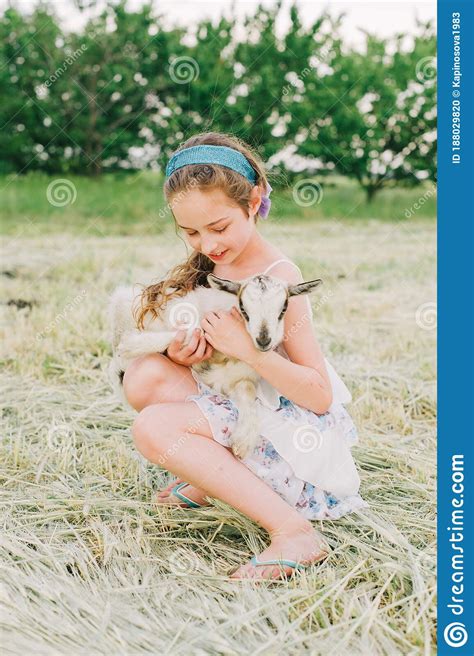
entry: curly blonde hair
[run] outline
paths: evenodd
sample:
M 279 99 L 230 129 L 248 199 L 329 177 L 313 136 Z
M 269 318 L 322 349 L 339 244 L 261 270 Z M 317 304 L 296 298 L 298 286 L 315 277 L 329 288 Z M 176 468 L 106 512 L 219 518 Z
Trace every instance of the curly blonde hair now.
M 167 208 L 172 209 L 172 199 L 192 189 L 221 190 L 234 202 L 246 212 L 248 212 L 253 184 L 242 175 L 229 168 L 212 164 L 192 164 L 175 170 L 165 182 L 163 189 L 167 203 Z M 148 286 L 141 292 L 140 305 L 134 314 L 138 329 L 144 329 L 144 321 L 149 312 L 155 319 L 171 298 L 183 296 L 197 286 L 209 287 L 207 280 L 207 274 L 213 271 L 215 265 L 210 258 L 195 250 L 185 261 L 176 265 L 163 280 Z M 235 136 L 214 132 L 197 134 L 185 141 L 175 152 L 197 145 L 213 145 L 230 147 L 242 153 L 247 159 L 256 173 L 255 185 L 261 187 L 262 195 L 266 192 L 268 182 L 263 163 L 257 154 L 244 142 Z M 175 219 L 175 227 L 178 232 L 178 226 Z

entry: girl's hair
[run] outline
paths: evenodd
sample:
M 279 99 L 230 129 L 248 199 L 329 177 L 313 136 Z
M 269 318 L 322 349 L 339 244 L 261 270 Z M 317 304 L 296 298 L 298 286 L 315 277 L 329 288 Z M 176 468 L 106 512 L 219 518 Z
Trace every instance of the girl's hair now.
M 208 191 L 216 189 L 222 190 L 230 200 L 247 212 L 249 207 L 251 192 L 254 185 L 242 175 L 229 168 L 212 164 L 195 164 L 185 166 L 174 171 L 164 184 L 164 195 L 167 201 L 167 209 L 172 210 L 172 198 L 183 195 L 191 189 L 196 189 Z M 211 259 L 198 251 L 193 251 L 188 259 L 172 268 L 165 279 L 148 286 L 142 291 L 140 307 L 135 311 L 135 318 L 138 328 L 143 329 L 145 316 L 150 312 L 155 319 L 171 298 L 182 296 L 197 286 L 209 286 L 206 275 L 213 271 L 215 265 Z M 255 185 L 261 187 L 262 194 L 266 193 L 268 182 L 263 163 L 257 154 L 244 142 L 235 136 L 214 132 L 197 134 L 185 141 L 175 152 L 189 147 L 206 144 L 230 147 L 242 153 L 247 159 L 256 173 Z M 178 227 L 175 220 L 175 228 L 178 233 Z

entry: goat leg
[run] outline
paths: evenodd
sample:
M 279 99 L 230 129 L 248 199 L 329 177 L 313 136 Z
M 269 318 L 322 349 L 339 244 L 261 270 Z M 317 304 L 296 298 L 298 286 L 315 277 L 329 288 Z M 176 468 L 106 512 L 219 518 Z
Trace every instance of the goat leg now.
M 137 357 L 154 353 L 163 353 L 176 336 L 177 331 L 164 331 L 160 332 L 144 331 L 140 331 L 136 330 L 125 333 L 122 338 L 117 349 L 117 354 L 121 360 L 127 361 Z
M 229 395 L 231 399 L 235 401 L 239 411 L 239 415 L 237 423 L 232 435 L 232 450 L 236 456 L 242 459 L 251 454 L 255 448 L 259 437 L 256 407 L 256 402 L 257 392 L 256 385 L 252 380 L 246 379 L 242 379 L 233 385 Z

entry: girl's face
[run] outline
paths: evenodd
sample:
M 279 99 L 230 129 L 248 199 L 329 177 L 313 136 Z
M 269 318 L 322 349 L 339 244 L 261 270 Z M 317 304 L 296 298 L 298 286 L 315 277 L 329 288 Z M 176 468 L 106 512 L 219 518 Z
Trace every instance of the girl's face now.
M 240 206 L 235 206 L 222 190 L 215 189 L 204 192 L 194 188 L 181 196 L 177 195 L 172 202 L 174 215 L 178 225 L 185 234 L 188 242 L 192 248 L 208 256 L 212 261 L 230 263 L 243 251 L 256 230 L 254 220 L 247 215 Z M 252 215 L 257 212 L 261 201 L 261 196 L 259 188 L 254 186 L 248 212 Z

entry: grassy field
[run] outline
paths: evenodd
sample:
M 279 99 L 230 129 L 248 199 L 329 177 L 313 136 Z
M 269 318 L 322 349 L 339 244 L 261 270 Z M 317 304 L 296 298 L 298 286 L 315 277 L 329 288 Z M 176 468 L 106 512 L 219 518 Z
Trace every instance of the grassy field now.
M 134 449 L 129 431 L 134 413 L 124 410 L 112 396 L 105 374 L 110 355 L 105 315 L 107 296 L 118 283 L 149 282 L 186 254 L 168 221 L 153 232 L 143 217 L 153 209 L 153 193 L 131 182 L 122 195 L 101 192 L 99 183 L 77 180 L 77 200 L 67 211 L 42 205 L 45 188 L 14 182 L 3 192 L 11 197 L 2 207 L 5 231 L 2 279 L 2 437 L 0 459 L 1 500 L 1 635 L 4 654 L 84 655 L 197 654 L 322 654 L 327 655 L 434 654 L 436 602 L 435 555 L 435 226 L 427 217 L 397 221 L 421 194 L 417 190 L 392 201 L 382 221 L 372 220 L 365 205 L 344 220 L 329 218 L 330 191 L 312 217 L 277 218 L 262 224 L 262 232 L 302 267 L 305 277 L 322 277 L 329 300 L 316 310 L 316 331 L 325 352 L 352 391 L 354 400 L 349 408 L 359 428 L 360 444 L 352 450 L 362 478 L 361 493 L 371 507 L 336 521 L 315 522 L 334 550 L 326 561 L 286 582 L 260 584 L 232 581 L 224 575 L 229 567 L 245 561 L 268 543 L 264 530 L 219 500 L 203 510 L 151 507 L 152 492 L 170 480 L 167 472 L 147 464 Z M 110 201 L 117 209 L 102 213 L 97 234 L 87 227 Z M 381 208 L 383 195 L 373 205 Z
M 162 193 L 162 178 L 154 173 L 146 172 L 129 175 L 107 175 L 98 179 L 71 176 L 51 178 L 37 173 L 26 176 L 0 176 L 0 222 L 3 232 L 10 235 L 33 236 L 67 231 L 73 234 L 104 235 L 155 235 L 166 229 L 172 219 L 169 213 L 160 214 L 159 210 L 165 206 Z M 436 211 L 436 196 L 431 182 L 413 189 L 386 189 L 378 193 L 371 204 L 365 203 L 365 194 L 356 184 L 345 179 L 336 178 L 337 184 L 330 179 L 308 182 L 272 194 L 272 219 L 278 221 L 307 221 L 311 223 L 319 219 L 364 220 L 405 221 L 415 215 L 418 220 L 434 218 Z

